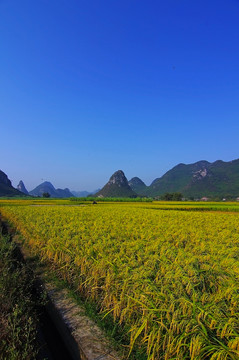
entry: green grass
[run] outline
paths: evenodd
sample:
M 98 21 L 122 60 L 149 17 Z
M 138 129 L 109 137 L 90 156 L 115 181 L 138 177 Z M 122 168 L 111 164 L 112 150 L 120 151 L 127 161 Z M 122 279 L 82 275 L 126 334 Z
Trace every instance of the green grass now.
M 3 235 L 1 229 L 0 232 L 0 310 L 0 358 L 3 360 L 32 360 L 36 358 L 37 352 L 37 345 L 36 338 L 37 332 L 36 327 L 37 317 L 35 309 L 35 302 L 32 295 L 32 275 L 29 270 L 25 265 L 18 261 L 17 256 L 17 249 L 15 244 L 10 241 L 9 236 Z

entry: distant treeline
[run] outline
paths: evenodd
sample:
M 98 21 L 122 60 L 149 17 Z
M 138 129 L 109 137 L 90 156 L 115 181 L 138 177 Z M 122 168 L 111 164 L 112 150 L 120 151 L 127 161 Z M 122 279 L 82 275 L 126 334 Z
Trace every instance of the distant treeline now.
M 175 192 L 173 193 L 166 193 L 160 197 L 160 200 L 171 201 L 181 201 L 183 197 L 183 195 L 179 192 Z

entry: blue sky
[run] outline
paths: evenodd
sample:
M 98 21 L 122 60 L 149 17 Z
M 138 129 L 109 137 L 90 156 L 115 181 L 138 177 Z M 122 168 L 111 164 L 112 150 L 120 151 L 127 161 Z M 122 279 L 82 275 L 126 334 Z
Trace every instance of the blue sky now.
M 15 187 L 21 178 L 29 191 L 44 180 L 51 181 L 55 187 L 68 187 L 72 190 L 93 190 L 104 185 L 115 170 L 122 169 L 128 179 L 136 175 L 148 184 L 179 163 L 192 163 L 203 159 L 210 161 L 220 159 L 227 161 L 238 158 L 239 108 L 239 0 L 215 1 L 169 0 L 165 1 L 107 0 L 0 0 L 0 129 L 1 133 L 0 150 L 0 169 L 7 173 Z

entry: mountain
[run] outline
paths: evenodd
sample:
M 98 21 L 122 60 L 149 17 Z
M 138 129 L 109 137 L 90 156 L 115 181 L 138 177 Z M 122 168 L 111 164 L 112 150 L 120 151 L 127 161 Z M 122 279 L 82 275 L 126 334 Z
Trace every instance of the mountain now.
M 23 193 L 27 195 L 28 195 L 28 193 L 27 189 L 26 189 L 24 184 L 22 180 L 21 179 L 18 185 L 17 184 L 17 189 Z
M 13 187 L 10 180 L 9 180 L 7 175 L 2 171 L 0 169 L 0 196 L 9 196 L 7 197 L 16 196 L 25 196 L 25 194 L 24 194 L 18 190 Z
M 91 194 L 90 192 L 86 191 L 71 191 L 72 194 L 76 197 L 86 197 Z
M 200 198 L 204 196 L 209 197 L 239 197 L 239 159 L 228 162 L 225 162 L 221 160 L 211 163 L 205 160 L 190 164 L 179 164 L 167 172 L 160 178 L 155 179 L 152 183 L 146 190 L 146 194 L 149 196 L 159 196 L 165 193 L 180 192 L 186 197 Z
M 92 196 L 91 195 L 93 196 L 94 195 L 102 189 L 99 188 L 95 190 L 88 195 Z
M 123 170 L 118 170 L 111 176 L 108 182 L 100 191 L 95 194 L 95 196 L 104 197 L 137 197 L 137 195 L 131 188 L 128 184 L 128 181 L 124 174 Z
M 145 190 L 147 189 L 147 187 L 145 183 L 139 178 L 138 177 L 134 177 L 130 180 L 129 180 L 128 184 L 131 188 L 132 190 L 138 194 L 143 195 Z
M 76 197 L 85 197 L 93 195 L 100 191 L 100 189 L 98 189 L 91 192 L 85 191 L 71 191 L 72 194 Z
M 34 196 L 38 196 L 42 197 L 43 193 L 49 193 L 52 198 L 64 198 L 73 197 L 73 195 L 68 188 L 64 189 L 55 189 L 53 185 L 49 182 L 46 181 L 44 182 L 36 187 L 36 188 L 29 192 L 30 195 Z
M 62 189 L 58 189 L 60 188 L 56 189 L 56 191 L 58 195 L 59 198 L 65 198 L 74 197 L 74 196 L 70 191 L 68 188 Z

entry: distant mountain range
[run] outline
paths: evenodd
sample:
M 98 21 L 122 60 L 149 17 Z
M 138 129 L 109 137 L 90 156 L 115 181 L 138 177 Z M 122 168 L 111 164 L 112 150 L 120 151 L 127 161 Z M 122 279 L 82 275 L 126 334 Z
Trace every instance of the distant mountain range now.
M 220 160 L 211 163 L 205 160 L 196 162 L 192 164 L 179 164 L 167 172 L 162 177 L 155 179 L 149 187 L 139 178 L 135 177 L 128 181 L 122 170 L 116 171 L 102 189 L 92 193 L 85 191 L 78 192 L 74 191 L 70 192 L 69 188 L 63 189 L 55 189 L 53 185 L 49 182 L 44 182 L 28 193 L 22 181 L 21 180 L 16 190 L 12 185 L 11 182 L 3 171 L 0 171 L 0 196 L 23 196 L 28 194 L 32 196 L 41 196 L 45 193 L 49 193 L 51 197 L 61 198 L 72 197 L 72 196 L 83 197 L 93 194 L 100 197 L 129 197 L 144 196 L 160 198 L 163 194 L 179 192 L 186 198 L 190 198 L 199 199 L 203 197 L 214 198 L 235 198 L 239 197 L 239 159 L 226 162 Z
M 99 189 L 96 190 L 91 192 L 85 191 L 75 191 L 71 190 L 71 193 L 76 197 L 85 197 L 96 194 L 96 193 L 101 190 Z
M 95 196 L 114 197 L 134 197 L 135 195 L 159 198 L 166 193 L 180 193 L 186 198 L 199 199 L 203 197 L 214 198 L 224 198 L 239 197 L 239 159 L 228 162 L 218 161 L 211 163 L 207 161 L 200 161 L 189 165 L 183 164 L 179 164 L 167 172 L 161 177 L 154 180 L 150 186 L 146 186 L 144 182 L 139 178 L 135 177 L 128 181 L 122 171 L 118 171 L 114 174 L 112 176 L 107 184 Z M 129 191 L 129 186 L 133 192 L 133 193 Z
M 50 182 L 46 181 L 36 187 L 36 188 L 29 192 L 29 195 L 34 196 L 38 196 L 42 197 L 44 193 L 48 193 L 52 198 L 66 198 L 73 197 L 73 195 L 68 188 L 62 189 L 55 189 L 55 188 Z

